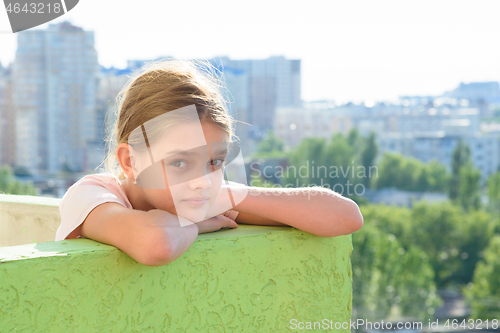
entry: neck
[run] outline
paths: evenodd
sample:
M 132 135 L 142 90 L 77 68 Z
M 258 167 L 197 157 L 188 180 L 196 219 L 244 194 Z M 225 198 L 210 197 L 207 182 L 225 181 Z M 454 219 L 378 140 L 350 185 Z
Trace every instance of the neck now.
M 145 197 L 142 188 L 136 185 L 128 178 L 127 178 L 122 182 L 122 186 L 126 194 L 129 201 L 134 209 L 137 210 L 148 211 L 156 208 L 151 205 L 148 201 L 144 199 Z

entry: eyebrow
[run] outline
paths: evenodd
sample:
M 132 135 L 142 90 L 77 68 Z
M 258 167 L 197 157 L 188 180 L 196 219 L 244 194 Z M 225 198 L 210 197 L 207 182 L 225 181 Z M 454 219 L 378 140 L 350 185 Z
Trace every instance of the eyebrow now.
M 179 149 L 173 150 L 164 154 L 163 153 L 163 158 L 166 158 L 172 155 L 177 154 L 187 156 L 194 155 L 198 155 L 197 153 L 193 152 L 196 148 L 192 149 L 184 150 Z M 226 154 L 228 153 L 228 149 L 226 148 L 224 148 L 214 153 L 214 155 L 219 155 Z

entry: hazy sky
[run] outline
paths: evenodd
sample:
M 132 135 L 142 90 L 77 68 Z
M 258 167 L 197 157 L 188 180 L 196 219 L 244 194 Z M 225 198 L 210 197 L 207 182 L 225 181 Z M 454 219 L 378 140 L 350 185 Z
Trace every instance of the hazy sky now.
M 352 100 L 379 100 L 395 98 L 400 95 L 438 94 L 456 87 L 460 82 L 483 81 L 500 81 L 500 1 L 423 0 L 413 1 L 400 0 L 390 1 L 344 1 L 204 0 L 153 1 L 82 0 L 72 11 L 52 22 L 67 20 L 87 30 L 93 30 L 100 63 L 105 66 L 125 67 L 127 59 L 149 59 L 165 55 L 187 58 L 206 58 L 226 55 L 235 59 L 264 58 L 275 55 L 302 59 L 302 99 L 307 100 L 321 99 Z M 16 34 L 0 33 L 0 61 L 4 64 L 13 61 L 16 45 Z M 0 17 L 4 25 L 7 18 L 4 12 Z M 37 28 L 47 28 L 47 23 Z

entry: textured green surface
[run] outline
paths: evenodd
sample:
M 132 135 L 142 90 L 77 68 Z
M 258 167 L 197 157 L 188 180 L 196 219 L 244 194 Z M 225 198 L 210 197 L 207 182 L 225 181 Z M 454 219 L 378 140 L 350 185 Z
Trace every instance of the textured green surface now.
M 199 235 L 197 241 L 179 258 L 170 264 L 158 267 L 150 267 L 139 264 L 117 248 L 87 239 L 76 239 L 0 248 L 0 332 L 267 332 L 291 332 L 290 320 L 296 319 L 300 322 L 330 320 L 342 322 L 350 322 L 352 289 L 350 258 L 352 248 L 351 235 L 331 238 L 320 237 L 289 227 L 272 227 L 241 225 L 237 228 Z

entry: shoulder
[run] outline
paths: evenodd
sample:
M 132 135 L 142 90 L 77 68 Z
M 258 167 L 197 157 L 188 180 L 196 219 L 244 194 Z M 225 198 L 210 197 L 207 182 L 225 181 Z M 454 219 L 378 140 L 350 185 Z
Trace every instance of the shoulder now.
M 86 217 L 94 208 L 103 203 L 108 202 L 113 202 L 118 203 L 127 208 L 133 208 L 130 203 L 119 179 L 112 174 L 102 174 L 86 175 L 70 187 L 64 195 L 60 203 L 59 208 L 61 219 L 61 224 L 57 232 L 56 240 L 62 239 L 84 221 Z
M 106 186 L 107 185 L 117 187 L 121 187 L 121 183 L 119 179 L 114 175 L 110 173 L 101 173 L 97 174 L 93 174 L 87 175 L 83 177 L 70 187 L 70 188 L 82 185 Z
M 90 193 L 88 192 L 104 193 L 109 192 L 109 194 L 124 202 L 126 205 L 131 207 L 130 203 L 123 188 L 120 180 L 114 175 L 110 173 L 101 173 L 99 174 L 95 174 L 87 175 L 83 177 L 71 186 L 67 191 L 63 197 L 62 201 L 64 201 L 77 193 L 81 194 L 83 192 Z

